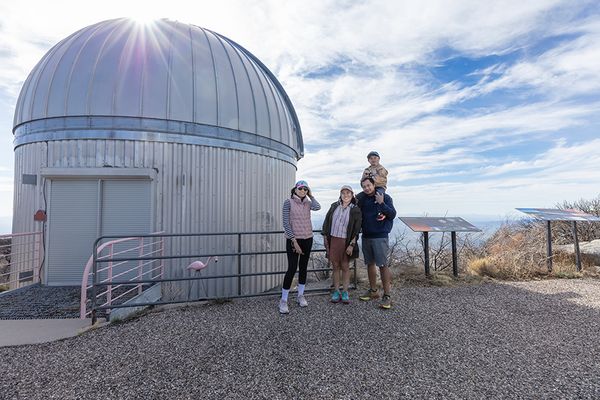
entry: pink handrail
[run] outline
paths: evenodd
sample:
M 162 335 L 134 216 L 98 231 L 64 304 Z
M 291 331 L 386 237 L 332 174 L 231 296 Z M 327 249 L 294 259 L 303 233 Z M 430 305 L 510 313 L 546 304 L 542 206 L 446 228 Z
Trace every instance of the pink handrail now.
M 85 319 L 88 313 L 86 312 L 87 296 L 88 283 L 93 265 L 94 258 L 92 254 L 88 260 L 84 269 L 82 278 L 80 304 L 80 319 Z M 98 259 L 107 258 L 111 258 L 114 256 L 113 251 L 113 245 L 133 240 L 138 240 L 142 239 L 142 245 L 143 243 L 143 238 L 139 237 L 128 237 L 109 241 L 100 245 L 96 250 L 98 255 Z M 112 299 L 112 291 L 117 288 L 109 284 L 107 290 L 107 303 L 108 304 L 122 296 L 122 295 Z M 113 278 L 112 273 L 113 264 L 110 260 L 107 268 L 101 270 L 108 270 L 108 283 Z M 108 247 L 110 247 L 110 254 L 106 256 L 100 257 L 101 252 Z M 143 256 L 143 246 L 139 246 L 132 249 L 126 250 L 129 251 L 139 249 Z M 162 238 L 156 243 L 160 243 L 161 247 L 161 252 L 164 248 L 164 241 Z M 154 232 L 153 234 L 160 234 L 164 232 Z M 134 269 L 140 268 L 136 266 Z M 141 290 L 141 285 L 138 286 Z

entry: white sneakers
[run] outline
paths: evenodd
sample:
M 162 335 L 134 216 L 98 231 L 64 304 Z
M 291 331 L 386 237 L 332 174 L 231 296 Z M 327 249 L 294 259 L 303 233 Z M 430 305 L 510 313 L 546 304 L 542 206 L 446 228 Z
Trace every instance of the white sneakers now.
M 287 301 L 283 300 L 280 300 L 279 305 L 279 312 L 282 314 L 287 314 L 289 313 L 289 309 Z M 307 307 L 308 303 L 306 299 L 303 295 L 297 297 L 297 302 L 300 307 Z
M 288 314 L 289 312 L 287 301 L 283 300 L 280 300 L 279 307 L 279 312 L 282 314 Z
M 308 306 L 308 302 L 307 301 L 303 295 L 301 295 L 297 297 L 297 303 L 298 303 L 300 307 L 306 307 Z

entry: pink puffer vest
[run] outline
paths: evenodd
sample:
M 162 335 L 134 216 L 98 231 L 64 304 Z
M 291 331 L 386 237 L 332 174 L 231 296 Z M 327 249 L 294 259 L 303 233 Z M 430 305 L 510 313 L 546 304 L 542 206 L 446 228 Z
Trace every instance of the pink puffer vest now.
M 303 202 L 298 196 L 294 195 L 290 200 L 290 222 L 294 236 L 298 239 L 307 239 L 313 237 L 311 218 L 311 201 L 307 196 Z

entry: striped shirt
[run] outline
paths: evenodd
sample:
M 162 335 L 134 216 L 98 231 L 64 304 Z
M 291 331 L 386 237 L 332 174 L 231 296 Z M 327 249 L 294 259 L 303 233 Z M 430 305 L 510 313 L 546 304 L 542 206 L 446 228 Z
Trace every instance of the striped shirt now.
M 355 206 L 351 202 L 350 205 L 344 208 L 341 204 L 337 207 L 333 213 L 332 217 L 331 234 L 334 237 L 346 239 L 350 213 L 351 208 Z
M 282 212 L 283 220 L 283 225 L 285 233 L 285 237 L 288 239 L 291 239 L 295 237 L 292 227 L 290 216 L 291 212 L 291 205 L 290 203 L 291 199 L 286 199 L 283 204 Z M 321 209 L 321 207 L 319 203 L 314 197 L 309 199 L 308 196 L 305 201 L 310 201 L 310 211 L 317 211 Z

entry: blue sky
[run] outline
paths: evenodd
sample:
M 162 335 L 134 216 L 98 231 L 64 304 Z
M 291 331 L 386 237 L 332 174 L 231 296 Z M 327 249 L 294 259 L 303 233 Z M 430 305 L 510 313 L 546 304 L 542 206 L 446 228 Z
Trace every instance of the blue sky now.
M 457 215 L 477 219 L 496 219 L 515 214 L 514 207 L 551 207 L 560 201 L 597 197 L 600 193 L 600 4 L 596 1 L 504 1 L 487 3 L 479 1 L 266 1 L 186 2 L 126 2 L 106 1 L 98 3 L 67 1 L 46 2 L 25 0 L 4 2 L 0 5 L 0 233 L 9 230 L 12 207 L 13 164 L 12 145 L 12 116 L 20 87 L 35 64 L 53 44 L 78 29 L 101 20 L 125 16 L 150 18 L 166 17 L 212 29 L 240 43 L 262 60 L 280 79 L 296 108 L 304 134 L 306 157 L 298 163 L 298 177 L 308 180 L 321 202 L 333 201 L 341 184 L 357 186 L 369 150 L 378 150 L 391 177 L 388 192 L 393 196 L 400 215 Z

